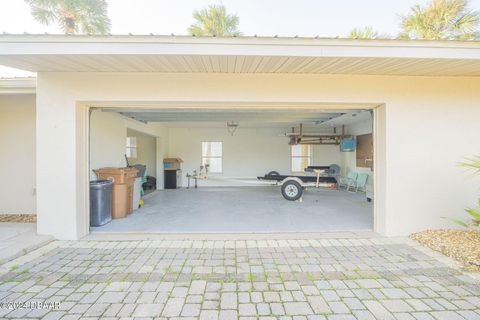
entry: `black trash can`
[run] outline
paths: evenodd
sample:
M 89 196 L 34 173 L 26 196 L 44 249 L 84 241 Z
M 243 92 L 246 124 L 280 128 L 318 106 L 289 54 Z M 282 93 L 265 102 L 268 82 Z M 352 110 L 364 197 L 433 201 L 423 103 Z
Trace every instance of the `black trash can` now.
M 95 227 L 104 225 L 112 220 L 112 194 L 113 182 L 109 180 L 97 180 L 95 181 L 90 181 L 90 226 Z

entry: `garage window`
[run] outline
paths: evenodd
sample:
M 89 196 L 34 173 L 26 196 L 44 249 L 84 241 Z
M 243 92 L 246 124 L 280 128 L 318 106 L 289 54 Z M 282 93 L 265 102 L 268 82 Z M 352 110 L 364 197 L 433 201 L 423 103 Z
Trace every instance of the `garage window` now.
M 222 173 L 222 164 L 223 150 L 222 142 L 202 142 L 202 165 L 209 165 L 209 172 L 214 173 Z
M 136 137 L 127 137 L 126 140 L 126 154 L 128 158 L 136 158 L 137 156 L 137 144 Z
M 310 166 L 311 160 L 311 150 L 310 145 L 295 145 L 291 147 L 291 171 L 294 172 L 303 172 L 306 167 Z

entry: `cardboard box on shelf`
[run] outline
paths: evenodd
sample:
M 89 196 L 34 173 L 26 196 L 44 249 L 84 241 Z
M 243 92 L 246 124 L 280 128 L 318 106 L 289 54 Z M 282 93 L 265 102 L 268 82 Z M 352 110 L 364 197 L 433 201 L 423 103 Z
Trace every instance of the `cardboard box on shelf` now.
M 183 160 L 180 158 L 166 158 L 163 160 L 164 166 L 164 170 L 180 170 L 181 168 L 181 163 L 183 163 Z

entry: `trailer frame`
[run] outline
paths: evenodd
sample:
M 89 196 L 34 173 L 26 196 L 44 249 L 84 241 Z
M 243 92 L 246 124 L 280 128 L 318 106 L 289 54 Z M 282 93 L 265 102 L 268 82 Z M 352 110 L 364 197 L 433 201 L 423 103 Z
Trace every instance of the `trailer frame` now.
M 330 166 L 310 166 L 305 169 L 305 172 L 311 172 L 316 174 L 314 175 L 280 175 L 277 171 L 272 171 L 263 176 L 256 177 L 260 180 L 271 181 L 275 181 L 275 184 L 281 186 L 281 192 L 283 197 L 287 200 L 292 201 L 296 201 L 301 199 L 304 191 L 308 188 L 324 188 L 337 189 L 337 178 L 330 176 L 324 176 L 329 172 Z

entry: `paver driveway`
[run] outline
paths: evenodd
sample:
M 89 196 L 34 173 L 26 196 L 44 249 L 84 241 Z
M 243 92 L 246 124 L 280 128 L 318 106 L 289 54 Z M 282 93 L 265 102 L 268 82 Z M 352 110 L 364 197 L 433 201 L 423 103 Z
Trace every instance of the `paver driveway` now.
M 3 303 L 0 313 L 0 318 L 85 319 L 129 318 L 190 319 L 446 319 L 480 319 L 480 283 L 439 260 L 427 251 L 411 245 L 407 240 L 374 238 L 365 239 L 273 240 L 231 241 L 99 241 L 55 242 L 4 267 L 4 273 L 0 275 L 0 299 Z M 51 302 L 50 309 L 32 308 L 31 301 Z M 15 309 L 7 302 L 27 302 L 31 305 L 17 305 Z

